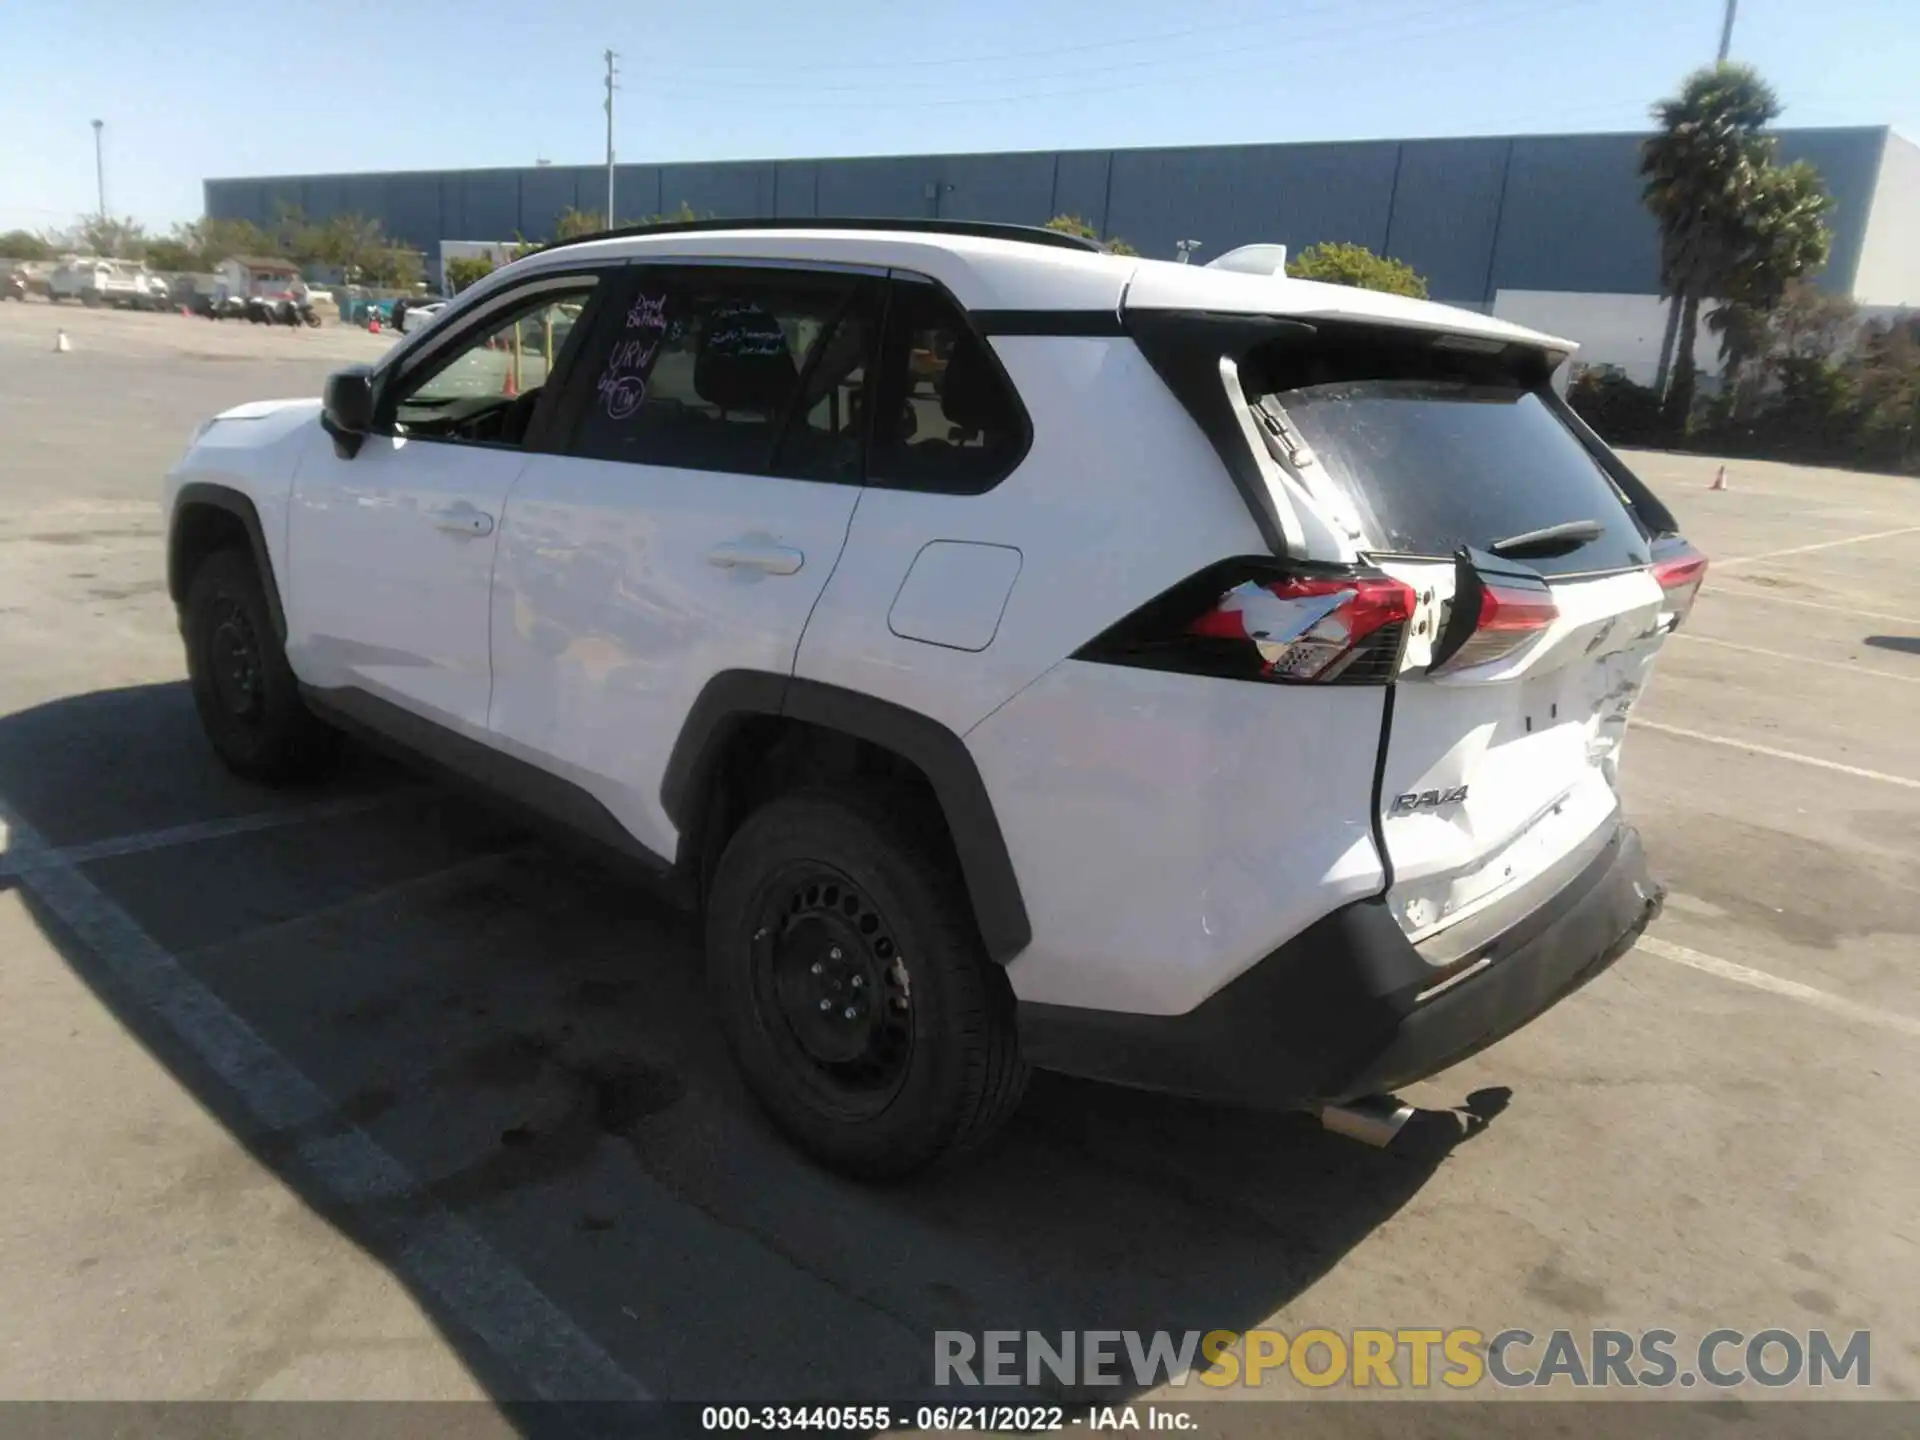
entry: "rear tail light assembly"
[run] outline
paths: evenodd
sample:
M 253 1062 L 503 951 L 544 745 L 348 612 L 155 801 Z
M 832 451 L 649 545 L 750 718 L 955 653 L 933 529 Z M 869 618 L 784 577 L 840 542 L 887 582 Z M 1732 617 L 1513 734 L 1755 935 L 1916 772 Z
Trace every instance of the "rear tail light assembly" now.
M 1703 583 L 1708 566 L 1708 558 L 1682 539 L 1662 541 L 1655 550 L 1652 572 L 1665 597 L 1664 612 L 1671 617 L 1668 629 L 1676 629 L 1689 613 Z
M 1077 659 L 1217 677 L 1287 684 L 1385 684 L 1397 674 L 1415 601 L 1413 589 L 1392 577 L 1362 569 L 1322 567 L 1280 567 L 1269 561 L 1248 558 L 1213 566 L 1149 602 L 1079 650 Z
M 1428 674 L 1443 675 L 1511 658 L 1545 633 L 1560 615 L 1547 582 L 1535 571 L 1472 549 L 1463 549 L 1456 557 L 1455 591 L 1439 629 Z

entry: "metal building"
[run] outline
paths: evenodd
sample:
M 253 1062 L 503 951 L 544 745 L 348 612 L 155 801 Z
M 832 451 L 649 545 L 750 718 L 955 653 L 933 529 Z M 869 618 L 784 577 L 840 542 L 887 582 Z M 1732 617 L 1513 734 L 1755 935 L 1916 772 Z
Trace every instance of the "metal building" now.
M 1076 214 L 1149 255 L 1172 258 L 1178 239 L 1200 239 L 1199 261 L 1243 243 L 1278 242 L 1297 250 L 1318 241 L 1354 241 L 1407 262 L 1427 277 L 1434 298 L 1493 310 L 1502 292 L 1572 292 L 1648 296 L 1657 292 L 1657 237 L 1640 199 L 1637 133 L 725 162 L 619 166 L 616 179 L 620 219 L 629 220 L 686 206 L 716 216 L 941 216 L 1039 224 L 1060 213 Z M 207 180 L 206 214 L 269 223 L 283 206 L 297 206 L 310 220 L 354 212 L 380 220 L 386 232 L 434 255 L 441 240 L 544 239 L 563 210 L 604 208 L 605 167 L 542 167 Z M 1816 164 L 1835 197 L 1833 255 L 1821 282 L 1868 305 L 1920 305 L 1920 148 L 1884 127 L 1782 130 L 1782 157 Z

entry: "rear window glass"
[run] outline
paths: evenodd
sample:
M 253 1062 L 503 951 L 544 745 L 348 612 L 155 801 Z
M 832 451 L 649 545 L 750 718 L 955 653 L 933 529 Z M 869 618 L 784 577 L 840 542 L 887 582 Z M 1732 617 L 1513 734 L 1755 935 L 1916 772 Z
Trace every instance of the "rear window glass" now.
M 1538 393 L 1519 385 L 1424 379 L 1359 379 L 1299 387 L 1272 395 L 1330 475 L 1361 510 L 1376 544 L 1399 554 L 1444 556 L 1465 544 L 1485 549 L 1494 542 L 1566 522 L 1592 520 L 1604 527 L 1601 536 L 1564 555 L 1524 560 L 1542 573 L 1563 575 L 1648 565 L 1650 544 L 1604 472 Z

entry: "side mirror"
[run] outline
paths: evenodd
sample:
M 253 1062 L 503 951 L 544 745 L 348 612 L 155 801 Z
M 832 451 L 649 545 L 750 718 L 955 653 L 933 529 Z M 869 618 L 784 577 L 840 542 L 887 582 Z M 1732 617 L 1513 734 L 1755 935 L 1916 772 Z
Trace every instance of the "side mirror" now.
M 370 367 L 356 364 L 332 373 L 326 383 L 323 399 L 322 426 L 333 439 L 336 452 L 344 460 L 357 454 L 371 426 L 374 407 L 374 393 Z

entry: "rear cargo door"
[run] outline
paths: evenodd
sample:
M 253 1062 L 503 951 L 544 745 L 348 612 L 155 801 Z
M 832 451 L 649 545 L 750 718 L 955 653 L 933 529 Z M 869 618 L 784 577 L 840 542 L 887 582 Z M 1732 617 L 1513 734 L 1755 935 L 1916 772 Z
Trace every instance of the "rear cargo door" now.
M 1437 965 L 1459 960 L 1440 937 L 1456 922 L 1531 886 L 1552 888 L 1611 836 L 1617 812 L 1620 750 L 1627 719 L 1663 638 L 1690 602 L 1705 564 L 1676 538 L 1658 537 L 1588 444 L 1564 421 L 1540 374 L 1495 356 L 1461 357 L 1422 339 L 1407 349 L 1359 347 L 1279 375 L 1259 408 L 1295 435 L 1304 466 L 1347 496 L 1360 513 L 1367 558 L 1416 591 L 1418 605 L 1394 694 L 1382 759 L 1379 832 L 1392 878 L 1388 902 L 1403 929 Z

